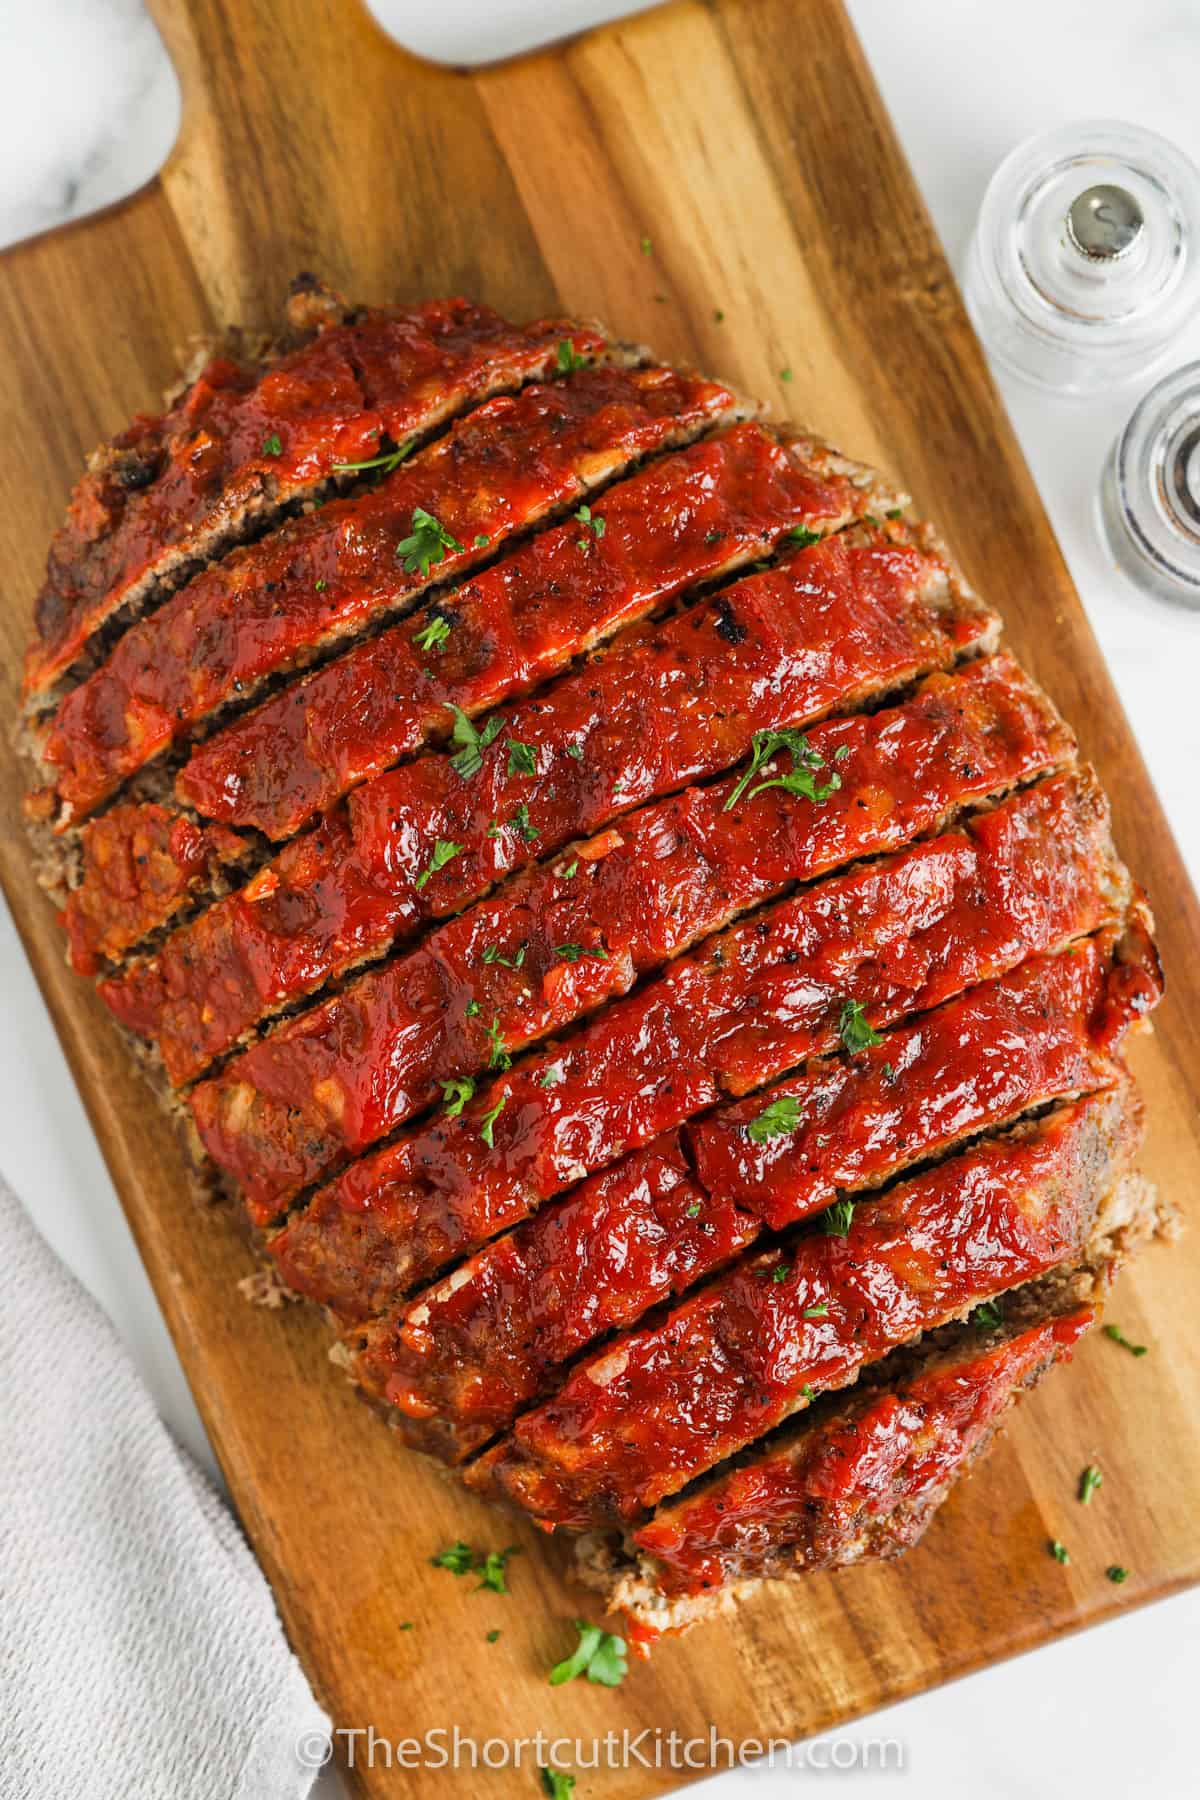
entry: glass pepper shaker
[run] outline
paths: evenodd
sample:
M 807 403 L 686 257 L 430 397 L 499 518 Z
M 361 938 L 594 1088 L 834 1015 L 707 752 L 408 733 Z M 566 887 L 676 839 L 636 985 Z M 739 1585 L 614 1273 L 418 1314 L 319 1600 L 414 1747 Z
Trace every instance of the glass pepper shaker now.
M 1200 170 L 1175 146 L 1151 131 L 1116 121 L 1083 121 L 1044 132 L 1017 147 L 1000 166 L 989 185 L 968 255 L 964 286 L 968 310 L 989 353 L 1005 368 L 1044 388 L 1077 395 L 1108 391 L 1149 374 L 1200 304 Z
M 1200 362 L 1191 362 L 1160 381 L 1137 406 L 1110 453 L 1101 481 L 1098 510 L 1102 539 L 1122 573 L 1140 589 L 1160 598 L 1200 610 Z

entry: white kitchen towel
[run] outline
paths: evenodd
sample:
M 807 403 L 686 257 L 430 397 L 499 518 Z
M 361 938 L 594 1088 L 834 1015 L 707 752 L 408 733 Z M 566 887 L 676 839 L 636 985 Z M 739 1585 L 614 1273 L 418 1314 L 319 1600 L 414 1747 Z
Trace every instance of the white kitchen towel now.
M 271 1595 L 237 1524 L 210 1484 L 169 1436 L 111 1323 L 42 1239 L 8 1185 L 0 1177 L 0 1264 L 5 1282 L 0 1313 L 0 1797 L 4 1800 L 303 1800 L 328 1723 L 284 1637 Z

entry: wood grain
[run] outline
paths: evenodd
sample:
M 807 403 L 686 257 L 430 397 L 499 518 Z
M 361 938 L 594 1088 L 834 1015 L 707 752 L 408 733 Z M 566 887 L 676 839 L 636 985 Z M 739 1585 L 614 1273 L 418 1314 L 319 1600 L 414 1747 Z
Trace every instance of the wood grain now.
M 332 0 L 161 0 L 161 19 L 187 90 L 183 134 L 161 179 L 126 205 L 0 258 L 0 512 L 5 710 L 10 712 L 44 549 L 85 451 L 160 393 L 192 337 L 226 321 L 269 324 L 291 271 L 308 266 L 365 300 L 466 291 L 517 317 L 575 307 L 756 393 L 893 471 L 943 527 L 977 585 L 1007 617 L 1013 642 L 1076 724 L 1112 795 L 1122 847 L 1156 900 L 1172 993 L 1136 1059 L 1151 1105 L 1147 1170 L 1186 1206 L 1199 1185 L 1200 912 L 928 222 L 838 0 L 728 0 L 673 6 L 525 61 L 468 76 L 422 67 L 385 40 L 357 7 Z M 221 1461 L 294 1643 L 336 1721 L 398 1738 L 441 1725 L 510 1739 L 542 1729 L 587 1737 L 628 1726 L 755 1736 L 806 1734 L 1200 1578 L 1196 1238 L 1148 1254 L 1121 1283 L 1113 1315 L 1155 1352 L 1138 1362 L 1100 1339 L 1023 1409 L 1007 1443 L 947 1506 L 922 1547 L 898 1566 L 818 1579 L 745 1606 L 740 1621 L 665 1647 L 615 1693 L 580 1684 L 551 1691 L 543 1673 L 574 1641 L 569 1620 L 588 1603 L 559 1578 L 560 1549 L 488 1512 L 402 1452 L 326 1363 L 325 1328 L 302 1311 L 272 1316 L 245 1306 L 235 1285 L 252 1263 L 227 1216 L 196 1206 L 179 1151 L 86 987 L 66 973 L 58 929 L 32 878 L 17 814 L 22 777 L 6 749 L 0 830 L 3 882 Z M 486 1546 L 521 1541 L 506 1600 L 429 1567 L 430 1553 L 458 1536 Z M 380 1769 L 353 1778 L 372 1797 L 461 1789 L 465 1777 Z M 672 1779 L 638 1769 L 586 1777 L 588 1794 L 646 1795 Z M 1103 1499 L 1083 1513 L 1073 1499 L 1079 1468 L 1094 1458 L 1105 1468 Z M 495 1795 L 537 1792 L 529 1767 L 485 1777 Z M 1063 1570 L 1045 1552 L 1049 1535 L 1070 1536 L 1073 1562 Z M 1123 1588 L 1103 1579 L 1114 1559 L 1133 1570 Z

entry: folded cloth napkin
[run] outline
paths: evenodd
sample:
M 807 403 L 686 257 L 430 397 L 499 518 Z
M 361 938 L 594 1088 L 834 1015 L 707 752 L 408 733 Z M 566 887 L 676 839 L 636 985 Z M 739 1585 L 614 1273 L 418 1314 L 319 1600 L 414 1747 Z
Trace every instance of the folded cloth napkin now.
M 8 1185 L 0 1177 L 0 1261 L 5 1277 L 0 1336 L 0 1795 L 11 1800 L 298 1800 L 309 1792 L 328 1723 L 284 1637 L 270 1592 L 235 1521 L 207 1480 L 169 1436 L 111 1323 L 42 1239 Z

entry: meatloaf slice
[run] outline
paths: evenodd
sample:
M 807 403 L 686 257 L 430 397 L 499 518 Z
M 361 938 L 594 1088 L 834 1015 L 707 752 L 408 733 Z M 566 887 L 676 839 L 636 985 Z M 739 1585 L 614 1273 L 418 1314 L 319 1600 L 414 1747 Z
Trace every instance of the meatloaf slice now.
M 603 353 L 607 341 L 597 329 L 559 318 L 516 328 L 488 309 L 463 300 L 431 301 L 411 310 L 388 307 L 350 313 L 304 281 L 289 307 L 289 329 L 303 341 L 248 361 L 220 355 L 209 361 L 159 416 L 139 415 L 122 434 L 96 452 L 72 495 L 65 523 L 50 548 L 45 581 L 35 604 L 36 635 L 27 655 L 23 688 L 28 701 L 42 707 L 97 631 L 149 604 L 204 559 L 218 554 L 287 503 L 319 491 L 331 478 L 354 479 L 353 465 L 376 458 L 383 446 L 419 437 L 485 397 Z
M 817 1394 L 851 1384 L 866 1366 L 916 1335 L 968 1315 L 979 1303 L 1093 1254 L 1113 1233 L 1112 1193 L 1141 1141 L 1141 1105 L 1127 1082 L 1070 1104 L 955 1156 L 856 1207 L 845 1237 L 811 1230 L 783 1246 L 751 1256 L 674 1309 L 663 1321 L 624 1334 L 578 1366 L 555 1397 L 519 1419 L 511 1435 L 464 1471 L 468 1486 L 526 1509 L 544 1525 L 583 1529 L 629 1522 L 810 1404 Z
M 1119 988 L 1126 1027 L 1139 1021 L 1157 997 L 1157 970 L 1151 956 L 1136 1001 L 1125 978 L 1128 960 L 1114 957 L 1110 932 L 1055 956 L 1039 956 L 890 1032 L 867 1051 L 821 1061 L 749 1103 L 720 1109 L 582 1184 L 567 1200 L 482 1251 L 402 1309 L 348 1334 L 352 1372 L 367 1391 L 396 1409 L 395 1426 L 413 1446 L 456 1460 L 476 1449 L 561 1373 L 561 1365 L 601 1331 L 629 1324 L 751 1239 L 748 1221 L 787 1226 L 827 1206 L 826 1230 L 847 1230 L 854 1198 L 912 1166 L 1040 1107 L 1123 1080 L 1111 988 Z M 660 1216 L 657 1171 L 665 1165 L 686 1173 L 687 1205 L 681 1212 L 673 1189 L 670 1217 Z M 713 1253 L 707 1262 L 692 1246 L 708 1241 Z
M 643 456 L 687 441 L 707 428 L 737 416 L 738 405 L 729 389 L 666 369 L 597 366 L 487 402 L 367 492 L 312 511 L 208 568 L 122 636 L 102 665 L 64 698 L 50 724 L 41 757 L 58 795 L 60 826 L 86 816 L 125 780 L 224 708 L 244 703 L 268 678 L 310 662 L 347 637 L 406 611 L 434 584 L 462 573 L 552 512 L 560 512 Z
M 157 1042 L 174 1081 L 192 1078 L 262 1017 L 486 892 L 494 883 L 655 795 L 725 769 L 749 751 L 758 730 L 795 726 L 953 663 L 993 635 L 995 619 L 958 590 L 945 561 L 875 526 L 854 543 L 845 534 L 795 552 L 783 565 L 740 580 L 718 597 L 651 629 L 635 628 L 601 658 L 512 709 L 484 742 L 475 731 L 460 753 L 427 754 L 354 790 L 344 805 L 285 849 L 242 890 L 172 936 L 156 958 L 100 991 L 125 1025 Z M 813 798 L 827 798 L 853 771 L 816 762 L 823 754 L 816 742 L 794 746 L 806 768 L 826 768 Z
M 427 740 L 447 737 L 458 713 L 472 719 L 556 674 L 576 657 L 685 591 L 736 572 L 789 536 L 807 539 L 832 533 L 866 514 L 882 515 L 900 502 L 878 476 L 810 438 L 790 437 L 781 443 L 759 423 L 746 423 L 652 463 L 593 501 L 585 531 L 577 518 L 545 530 L 414 618 L 356 646 L 330 665 L 292 685 L 197 748 L 178 777 L 177 795 L 206 815 L 284 840 L 355 785 L 412 754 Z

